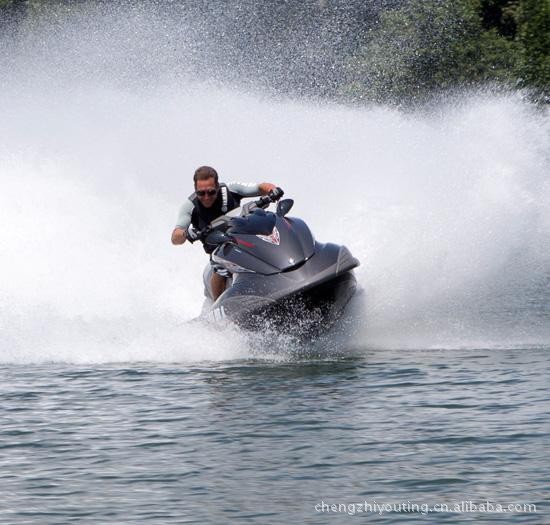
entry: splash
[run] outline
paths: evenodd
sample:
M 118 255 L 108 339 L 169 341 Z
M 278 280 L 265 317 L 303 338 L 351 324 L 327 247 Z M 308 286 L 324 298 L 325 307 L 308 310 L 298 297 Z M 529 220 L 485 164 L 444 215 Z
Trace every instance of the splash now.
M 146 88 L 138 83 L 121 85 L 105 72 L 101 82 L 87 71 L 75 76 L 76 56 L 68 69 L 53 61 L 43 74 L 34 70 L 26 79 L 22 60 L 6 78 L 0 106 L 0 174 L 2 181 L 0 204 L 0 363 L 60 361 L 82 363 L 153 361 L 184 362 L 335 353 L 350 348 L 490 347 L 549 344 L 550 186 L 547 179 L 549 115 L 514 95 L 471 94 L 443 102 L 431 111 L 408 113 L 380 106 L 361 109 L 278 98 L 223 85 L 207 85 L 189 72 L 175 79 L 160 67 L 158 80 Z M 275 352 L 266 352 L 265 336 L 251 336 L 233 328 L 222 330 L 190 322 L 201 310 L 203 253 L 195 246 L 172 247 L 169 239 L 180 204 L 191 191 L 191 173 L 199 164 L 214 164 L 224 180 L 267 180 L 280 184 L 296 203 L 292 213 L 307 220 L 318 240 L 344 243 L 363 264 L 356 272 L 361 290 L 350 306 L 348 317 L 331 334 L 307 347 L 296 346 L 292 334 L 269 334 Z M 54 84 L 37 83 L 36 78 L 50 79 L 53 72 L 59 76 Z

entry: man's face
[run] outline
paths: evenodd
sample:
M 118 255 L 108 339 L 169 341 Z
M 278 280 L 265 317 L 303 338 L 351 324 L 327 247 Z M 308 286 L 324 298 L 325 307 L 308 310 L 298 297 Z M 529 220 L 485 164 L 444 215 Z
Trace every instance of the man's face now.
M 209 208 L 213 205 L 216 200 L 219 188 L 216 185 L 214 177 L 204 180 L 199 180 L 196 182 L 195 189 L 196 194 L 199 200 L 204 207 Z

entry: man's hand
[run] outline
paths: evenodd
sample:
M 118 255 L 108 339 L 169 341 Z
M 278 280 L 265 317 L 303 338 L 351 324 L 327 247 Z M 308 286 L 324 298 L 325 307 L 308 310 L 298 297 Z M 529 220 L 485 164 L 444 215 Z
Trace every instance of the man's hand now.
M 280 199 L 284 194 L 283 190 L 279 187 L 276 187 L 270 191 L 268 195 L 269 195 L 270 199 L 274 202 Z
M 197 240 L 201 239 L 201 231 L 194 228 L 193 225 L 190 225 L 187 230 L 186 235 L 187 240 L 188 240 L 192 243 Z

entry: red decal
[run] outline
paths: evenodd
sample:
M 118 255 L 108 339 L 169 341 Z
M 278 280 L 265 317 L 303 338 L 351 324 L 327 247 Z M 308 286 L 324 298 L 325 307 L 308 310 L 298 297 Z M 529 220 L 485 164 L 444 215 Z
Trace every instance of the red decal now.
M 237 243 L 242 245 L 246 247 L 255 247 L 255 245 L 254 244 L 239 238 L 236 238 Z

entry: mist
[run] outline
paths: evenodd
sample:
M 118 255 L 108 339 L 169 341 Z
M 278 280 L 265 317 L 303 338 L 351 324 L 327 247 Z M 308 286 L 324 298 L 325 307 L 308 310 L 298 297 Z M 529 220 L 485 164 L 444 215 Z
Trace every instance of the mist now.
M 216 166 L 222 180 L 269 181 L 279 185 L 296 201 L 292 214 L 307 220 L 318 240 L 345 243 L 361 262 L 357 275 L 360 289 L 349 308 L 349 317 L 331 336 L 313 345 L 314 351 L 351 353 L 383 348 L 489 348 L 549 345 L 550 198 L 548 141 L 550 126 L 548 114 L 516 93 L 463 92 L 416 111 L 382 106 L 351 107 L 309 96 L 322 77 L 322 66 L 304 94 L 294 88 L 275 90 L 267 79 L 291 77 L 297 70 L 259 60 L 254 52 L 241 64 L 242 52 L 225 52 L 223 36 L 229 17 L 237 28 L 240 22 L 226 12 L 217 27 L 211 16 L 206 34 L 204 18 L 191 9 L 181 18 L 171 19 L 156 6 L 130 4 L 114 9 L 100 3 L 54 21 L 45 19 L 7 39 L 1 61 L 0 136 L 0 217 L 0 362 L 5 363 L 62 361 L 80 363 L 129 362 L 199 362 L 275 356 L 262 350 L 262 340 L 228 326 L 222 330 L 190 321 L 199 314 L 203 299 L 201 276 L 207 258 L 198 246 L 172 247 L 169 239 L 180 205 L 192 191 L 191 175 L 199 164 Z M 291 56 L 295 40 L 286 38 L 279 43 Z M 284 334 L 271 334 L 284 350 L 289 341 Z M 207 45 L 209 33 L 220 37 Z

